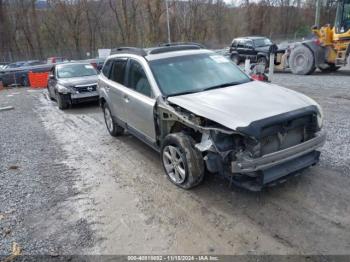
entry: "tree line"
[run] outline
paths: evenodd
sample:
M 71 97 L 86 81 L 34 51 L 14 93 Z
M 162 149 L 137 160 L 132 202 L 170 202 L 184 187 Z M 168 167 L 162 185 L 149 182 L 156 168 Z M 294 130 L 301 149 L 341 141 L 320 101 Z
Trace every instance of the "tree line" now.
M 0 0 L 0 60 L 7 61 L 33 59 L 44 59 L 50 56 L 62 56 L 72 59 L 78 59 L 97 56 L 97 48 L 114 48 L 120 46 L 134 46 L 145 47 L 155 45 L 167 41 L 167 33 L 165 0 L 50 0 L 42 1 L 40 6 L 38 0 Z M 168 0 L 169 18 L 172 41 L 190 41 L 202 43 L 212 48 L 220 48 L 228 45 L 234 37 L 249 35 L 264 35 L 278 40 L 301 37 L 310 33 L 310 29 L 314 22 L 315 12 L 315 0 L 285 0 L 233 1 L 232 5 L 222 0 L 190 0 L 186 1 Z M 322 23 L 333 23 L 335 16 L 335 10 L 334 1 L 327 0 L 322 9 Z

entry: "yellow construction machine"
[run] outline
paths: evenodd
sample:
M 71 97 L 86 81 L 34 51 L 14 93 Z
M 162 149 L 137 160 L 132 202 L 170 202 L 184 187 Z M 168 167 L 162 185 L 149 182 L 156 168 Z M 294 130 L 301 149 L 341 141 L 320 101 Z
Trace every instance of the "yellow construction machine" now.
M 312 29 L 314 35 L 313 39 L 293 44 L 287 50 L 283 57 L 280 56 L 281 62 L 279 67 L 283 67 L 283 69 L 289 67 L 294 74 L 304 75 L 311 74 L 318 68 L 322 71 L 327 72 L 337 71 L 341 67 L 347 65 L 350 51 L 350 0 L 339 0 L 337 3 L 337 10 L 335 23 L 333 27 L 330 25 L 319 27 L 319 20 L 320 6 L 319 1 L 316 9 L 316 24 Z

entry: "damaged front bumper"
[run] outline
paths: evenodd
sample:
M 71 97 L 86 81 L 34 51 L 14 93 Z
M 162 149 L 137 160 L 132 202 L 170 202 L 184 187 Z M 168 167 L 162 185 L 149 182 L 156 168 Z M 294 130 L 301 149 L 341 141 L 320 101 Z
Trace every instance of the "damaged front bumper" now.
M 287 177 L 298 174 L 302 170 L 318 163 L 319 159 L 320 153 L 317 149 L 324 145 L 326 138 L 326 132 L 320 132 L 313 138 L 305 142 L 289 148 L 265 155 L 259 158 L 253 158 L 243 157 L 236 161 L 231 162 L 231 176 L 235 184 L 253 191 L 260 191 L 264 186 L 279 183 L 285 181 Z M 246 175 L 245 179 L 237 180 L 233 178 L 234 174 Z M 255 173 L 255 176 L 250 176 Z
M 234 173 L 241 173 L 241 174 L 254 172 L 256 171 L 265 170 L 297 158 L 307 154 L 311 152 L 324 145 L 326 138 L 326 132 L 320 132 L 313 138 L 303 143 L 293 146 L 289 148 L 268 154 L 265 155 L 259 158 L 253 158 L 243 157 L 240 159 L 231 163 L 231 172 Z

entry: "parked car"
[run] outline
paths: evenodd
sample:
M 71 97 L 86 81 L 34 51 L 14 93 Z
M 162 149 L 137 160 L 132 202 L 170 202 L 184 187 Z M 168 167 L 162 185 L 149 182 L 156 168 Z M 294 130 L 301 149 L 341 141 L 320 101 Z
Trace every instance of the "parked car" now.
M 43 64 L 40 62 L 21 63 L 21 66 L 17 67 L 13 65 L 9 66 L 4 69 L 0 71 L 0 77 L 2 81 L 4 86 L 9 86 L 13 85 L 18 86 L 29 86 L 29 82 L 28 73 L 31 72 L 37 73 L 46 72 L 50 71 L 53 65 L 51 64 Z
M 273 45 L 272 41 L 266 37 L 256 36 L 252 36 L 248 37 L 244 37 L 238 38 L 233 39 L 230 48 L 230 56 L 233 62 L 238 64 L 246 59 L 250 59 L 251 63 L 257 63 L 264 64 L 266 68 L 268 64 L 269 58 L 269 50 L 271 45 Z
M 8 66 L 9 63 L 5 62 L 0 62 L 0 71 L 4 69 Z
M 68 108 L 70 105 L 82 102 L 91 101 L 98 101 L 97 82 L 98 78 L 96 69 L 89 63 L 66 63 L 62 64 L 58 64 L 54 66 L 50 73 L 48 83 L 48 90 L 49 96 L 52 100 L 56 100 L 59 108 L 63 110 Z
M 252 80 L 227 58 L 193 44 L 191 45 L 172 45 L 148 49 L 120 48 L 106 60 L 99 78 L 98 89 L 107 129 L 112 136 L 120 136 L 126 130 L 159 152 L 165 172 L 171 182 L 180 187 L 186 189 L 196 186 L 202 181 L 206 168 L 209 172 L 222 174 L 236 184 L 252 190 L 259 190 L 265 186 L 285 179 L 301 170 L 318 163 L 320 152 L 316 150 L 325 142 L 325 133 L 321 131 L 323 118 L 321 107 L 312 99 L 300 93 L 279 86 Z

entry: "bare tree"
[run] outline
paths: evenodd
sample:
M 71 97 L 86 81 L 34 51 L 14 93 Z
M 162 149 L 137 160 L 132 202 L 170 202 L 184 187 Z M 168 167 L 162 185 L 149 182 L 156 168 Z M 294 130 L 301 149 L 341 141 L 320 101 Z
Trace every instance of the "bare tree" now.
M 166 41 L 167 37 L 165 6 L 164 0 L 46 0 L 46 6 L 39 9 L 36 0 L 0 0 L 0 60 L 33 58 L 42 59 L 48 56 L 65 56 L 69 58 L 84 58 L 87 51 L 92 55 L 96 54 L 98 48 L 113 48 L 119 45 L 149 46 Z M 198 41 L 212 47 L 218 47 L 228 45 L 234 37 L 254 34 L 270 36 L 274 38 L 284 39 L 290 36 L 300 36 L 309 33 L 314 20 L 315 0 L 259 0 L 253 1 L 247 0 L 233 1 L 237 6 L 228 5 L 222 0 L 167 0 L 169 5 L 169 11 L 171 30 L 171 38 L 175 41 Z M 327 0 L 322 10 L 321 23 L 332 23 L 335 15 L 335 6 L 333 0 Z

